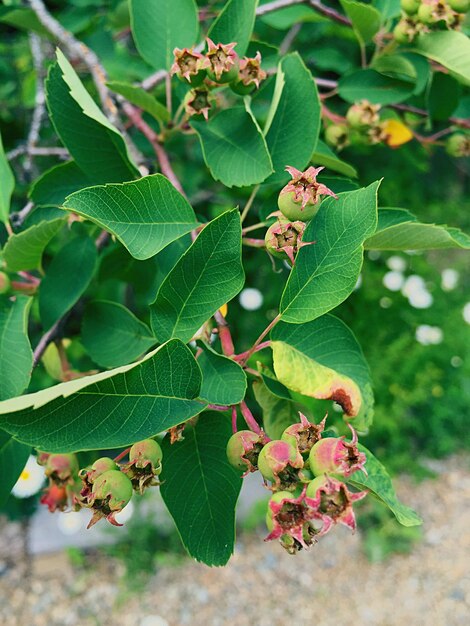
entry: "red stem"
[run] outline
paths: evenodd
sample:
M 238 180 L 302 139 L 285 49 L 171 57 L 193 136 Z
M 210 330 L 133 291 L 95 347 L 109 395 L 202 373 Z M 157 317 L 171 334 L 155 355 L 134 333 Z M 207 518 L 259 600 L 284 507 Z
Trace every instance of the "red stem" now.
M 260 427 L 252 414 L 245 401 L 240 402 L 240 408 L 243 416 L 248 427 L 254 432 L 258 434 L 262 432 Z
M 271 342 L 268 340 L 257 345 L 255 349 L 251 351 L 251 354 L 252 354 L 259 351 L 264 349 L 270 346 Z M 247 355 L 250 351 L 246 351 L 238 355 L 236 355 L 232 358 L 236 361 L 243 361 L 246 357 Z
M 234 404 L 232 407 L 232 429 L 233 433 L 236 433 L 237 431 L 237 412 L 236 407 Z
M 130 447 L 123 451 L 114 458 L 114 460 L 116 463 L 118 462 L 127 455 L 130 451 Z
M 231 357 L 235 351 L 230 329 L 225 318 L 219 310 L 213 315 L 216 321 L 218 326 L 219 336 L 221 342 L 222 350 L 225 356 Z
M 261 343 L 265 337 L 280 320 L 280 315 L 278 314 L 270 323 L 266 328 L 261 334 L 250 349 L 246 353 L 246 355 L 241 363 L 242 365 L 246 363 L 250 357 L 256 350 L 256 349 Z

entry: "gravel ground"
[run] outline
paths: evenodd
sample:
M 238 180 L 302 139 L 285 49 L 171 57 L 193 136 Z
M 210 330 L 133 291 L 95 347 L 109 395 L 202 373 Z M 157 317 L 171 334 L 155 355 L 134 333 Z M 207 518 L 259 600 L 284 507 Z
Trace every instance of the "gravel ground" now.
M 457 626 L 470 624 L 470 475 L 467 458 L 454 458 L 438 465 L 445 473 L 438 479 L 416 484 L 405 478 L 397 482 L 399 493 L 405 502 L 413 505 L 425 519 L 424 539 L 408 556 L 394 556 L 384 563 L 370 564 L 362 554 L 359 535 L 352 536 L 344 527 L 338 527 L 308 552 L 291 557 L 275 543 L 263 543 L 261 535 L 245 537 L 238 543 L 235 555 L 226 568 L 212 568 L 187 560 L 177 567 L 164 566 L 151 578 L 141 595 L 129 595 L 122 589 L 120 565 L 111 560 L 104 560 L 91 572 L 75 573 L 63 554 L 37 557 L 26 572 L 19 561 L 15 567 L 5 567 L 9 554 L 19 554 L 18 527 L 4 525 L 0 533 L 3 573 L 0 566 L 0 626 L 184 626 L 305 626 L 356 625 L 401 626 Z

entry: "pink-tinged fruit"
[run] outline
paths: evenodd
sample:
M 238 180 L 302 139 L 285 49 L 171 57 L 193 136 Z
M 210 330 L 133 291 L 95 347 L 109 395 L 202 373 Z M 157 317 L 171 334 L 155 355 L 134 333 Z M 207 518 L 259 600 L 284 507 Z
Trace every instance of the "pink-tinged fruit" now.
M 258 50 L 255 57 L 251 58 L 245 57 L 239 61 L 239 66 L 238 77 L 234 82 L 234 86 L 240 85 L 246 88 L 249 88 L 248 92 L 254 88 L 259 89 L 260 83 L 261 82 L 266 79 L 267 75 L 265 71 L 261 68 L 261 55 Z M 247 91 L 243 92 L 247 94 Z
M 232 435 L 227 444 L 226 450 L 228 459 L 231 465 L 237 469 L 244 472 L 244 475 L 258 470 L 258 458 L 261 451 L 267 440 L 264 433 L 258 434 L 248 430 L 240 430 Z
M 189 82 L 193 82 L 196 76 L 202 74 L 201 79 L 201 83 L 206 72 L 201 72 L 205 57 L 198 52 L 194 52 L 193 49 L 184 48 L 182 49 L 176 48 L 173 50 L 174 58 L 174 62 L 170 70 L 170 75 L 175 75 L 188 81 Z
M 344 436 L 337 438 L 328 437 L 320 440 L 311 448 L 309 456 L 309 463 L 311 471 L 317 476 L 322 476 L 325 474 L 332 474 L 347 477 L 360 469 L 367 476 L 367 472 L 364 466 L 366 462 L 366 455 L 358 450 L 357 441 L 357 434 L 353 428 L 349 425 L 352 432 L 352 438 L 350 442 L 346 441 Z
M 261 451 L 258 458 L 258 468 L 265 479 L 274 483 L 273 488 L 277 490 L 287 490 L 292 491 L 296 486 L 299 479 L 298 474 L 304 463 L 301 455 L 297 448 L 282 440 L 273 440 L 266 444 Z
M 301 454 L 307 454 L 312 448 L 321 438 L 321 434 L 324 430 L 327 416 L 317 425 L 317 424 L 309 422 L 305 415 L 299 412 L 300 419 L 300 423 L 293 424 L 285 429 L 281 437 L 282 440 L 287 442 L 294 446 L 296 446 Z
M 48 456 L 45 466 L 45 474 L 53 482 L 59 486 L 64 486 L 68 484 L 74 484 L 78 474 L 79 468 L 77 457 L 73 454 L 52 454 Z
M 310 167 L 303 172 L 291 166 L 285 168 L 293 178 L 281 191 L 278 198 L 278 204 L 279 208 L 285 217 L 290 220 L 300 220 L 305 221 L 310 219 L 317 213 L 322 195 L 328 195 L 337 198 L 336 194 L 325 185 L 317 182 L 316 177 L 324 168 L 322 167 L 316 168 Z
M 209 77 L 219 82 L 229 82 L 235 79 L 238 73 L 238 56 L 234 49 L 236 42 L 225 44 L 220 43 L 216 44 L 209 38 L 206 39 L 208 50 L 202 63 L 202 67 L 207 70 Z
M 305 223 L 301 221 L 290 221 L 285 218 L 280 211 L 274 213 L 278 216 L 278 221 L 271 225 L 266 232 L 265 239 L 266 250 L 271 254 L 277 257 L 284 258 L 286 254 L 292 264 L 295 262 L 295 256 L 300 248 L 314 242 L 303 242 L 302 239 L 305 228 Z
M 319 534 L 313 523 L 319 517 L 315 507 L 315 502 L 306 496 L 306 486 L 298 497 L 287 491 L 280 491 L 274 494 L 269 501 L 266 522 L 269 532 L 264 541 L 279 539 L 282 545 L 290 554 L 294 554 L 303 548 L 307 548 L 317 541 L 315 537 Z
M 47 506 L 50 513 L 52 513 L 58 510 L 63 511 L 68 507 L 68 494 L 66 486 L 60 486 L 52 482 L 49 485 L 43 492 L 43 494 L 40 499 L 40 503 Z
M 116 526 L 121 526 L 115 518 L 115 515 L 123 509 L 131 499 L 133 492 L 133 488 L 131 480 L 122 472 L 118 470 L 108 470 L 99 476 L 94 483 L 92 489 L 92 493 L 89 499 L 87 506 L 93 509 L 93 515 L 87 527 L 90 528 L 101 519 L 105 518 L 112 524 Z
M 154 439 L 149 439 L 135 443 L 131 448 L 129 452 L 129 462 L 123 466 L 122 471 L 128 476 L 132 483 L 133 489 L 142 494 L 147 487 L 158 485 L 157 476 L 162 472 L 162 460 L 163 454 L 160 446 Z
M 354 532 L 356 528 L 356 524 L 355 515 L 353 509 L 353 503 L 364 498 L 368 492 L 366 491 L 354 493 L 349 491 L 346 484 L 334 478 L 327 476 L 319 476 L 312 481 L 306 488 L 306 496 L 310 505 L 315 512 L 314 517 L 322 521 L 322 528 L 318 535 L 325 535 L 336 523 L 340 523 L 348 527 Z

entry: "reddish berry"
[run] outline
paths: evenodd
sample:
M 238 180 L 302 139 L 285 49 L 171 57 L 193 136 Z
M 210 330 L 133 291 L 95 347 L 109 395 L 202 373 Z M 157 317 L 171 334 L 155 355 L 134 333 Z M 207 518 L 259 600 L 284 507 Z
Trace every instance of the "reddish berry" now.
M 52 454 L 48 456 L 45 466 L 45 475 L 51 479 L 50 480 L 60 486 L 75 483 L 78 473 L 79 467 L 76 455 L 72 454 Z
M 312 448 L 309 455 L 309 462 L 310 468 L 316 476 L 321 476 L 325 474 L 333 474 L 348 477 L 357 470 L 361 470 L 367 474 L 364 466 L 366 462 L 366 455 L 359 451 L 357 444 L 357 435 L 354 429 L 350 426 L 352 433 L 352 438 L 351 442 L 347 442 L 344 436 L 339 438 L 334 438 L 330 437 L 319 440 Z
M 257 471 L 258 467 L 258 458 L 261 451 L 266 442 L 266 438 L 263 433 L 259 434 L 249 430 L 243 430 L 235 432 L 228 441 L 226 450 L 228 459 L 231 465 L 237 469 L 245 472 L 245 474 L 252 472 Z
M 269 532 L 265 540 L 279 539 L 282 545 L 289 553 L 294 554 L 303 548 L 307 548 L 316 541 L 315 536 L 319 533 L 313 524 L 317 514 L 313 501 L 306 497 L 306 486 L 299 495 L 295 496 L 288 491 L 280 491 L 274 494 L 269 501 L 266 522 Z
M 258 458 L 258 468 L 265 479 L 273 482 L 276 490 L 294 490 L 299 480 L 299 471 L 303 466 L 303 459 L 297 448 L 284 441 L 278 440 L 273 440 L 265 445 L 261 451 Z
M 174 58 L 174 62 L 170 71 L 170 75 L 176 75 L 180 78 L 189 82 L 195 86 L 201 84 L 204 79 L 206 72 L 202 69 L 205 59 L 203 55 L 190 49 L 186 48 L 180 49 L 176 48 L 173 50 Z
M 281 437 L 281 439 L 298 448 L 298 449 L 301 454 L 305 454 L 309 452 L 314 444 L 321 439 L 321 434 L 324 430 L 327 415 L 319 424 L 310 423 L 307 418 L 303 414 L 299 412 L 300 418 L 300 423 L 293 424 L 285 429 Z
M 44 491 L 40 499 L 40 503 L 46 505 L 50 512 L 63 511 L 68 507 L 68 497 L 67 488 L 64 486 L 60 486 L 56 483 L 50 482 L 49 486 Z

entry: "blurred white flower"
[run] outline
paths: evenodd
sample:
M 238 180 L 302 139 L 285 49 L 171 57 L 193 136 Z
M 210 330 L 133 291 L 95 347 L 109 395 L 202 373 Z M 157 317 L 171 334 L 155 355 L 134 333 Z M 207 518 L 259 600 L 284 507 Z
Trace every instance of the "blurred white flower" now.
M 463 317 L 466 323 L 470 324 L 470 302 L 469 302 L 467 303 L 466 303 L 463 309 Z
M 433 303 L 433 298 L 431 294 L 425 289 L 415 290 L 408 296 L 408 300 L 411 306 L 418 309 L 425 309 L 430 307 Z
M 458 283 L 459 277 L 459 272 L 454 269 L 449 268 L 443 270 L 441 274 L 441 286 L 443 290 L 448 291 L 454 290 Z
M 404 272 L 407 266 L 406 260 L 402 257 L 395 255 L 389 258 L 386 262 L 387 265 L 390 270 L 398 272 Z
M 362 284 L 363 280 L 362 274 L 361 273 L 358 277 L 358 278 L 355 285 L 354 290 L 356 290 L 360 288 Z
M 404 284 L 405 280 L 404 276 L 401 272 L 397 271 L 389 271 L 384 275 L 383 279 L 383 283 L 386 288 L 392 291 L 400 291 L 400 290 Z
M 26 464 L 17 482 L 11 491 L 13 495 L 18 498 L 26 498 L 34 495 L 39 492 L 43 485 L 45 478 L 44 468 L 36 463 L 36 456 L 30 455 Z
M 373 261 L 377 260 L 379 259 L 381 255 L 380 251 L 376 250 L 371 250 L 369 251 L 368 252 L 368 258 Z
M 456 355 L 452 357 L 450 361 L 452 366 L 456 368 L 461 366 L 463 363 L 463 362 L 462 358 Z
M 87 511 L 82 510 L 78 512 L 69 512 L 63 513 L 57 516 L 57 525 L 62 534 L 69 536 L 73 535 L 85 529 L 89 521 L 89 516 Z
M 443 339 L 443 332 L 441 328 L 424 324 L 417 327 L 415 335 L 417 341 L 423 345 L 436 345 L 441 343 Z
M 414 291 L 421 290 L 425 290 L 426 288 L 425 281 L 421 276 L 417 275 L 410 275 L 405 281 L 402 290 L 402 294 L 408 298 Z
M 239 296 L 239 300 L 240 304 L 245 310 L 252 311 L 258 310 L 262 306 L 263 302 L 263 296 L 261 292 L 257 289 L 253 288 L 247 288 L 243 289 Z

